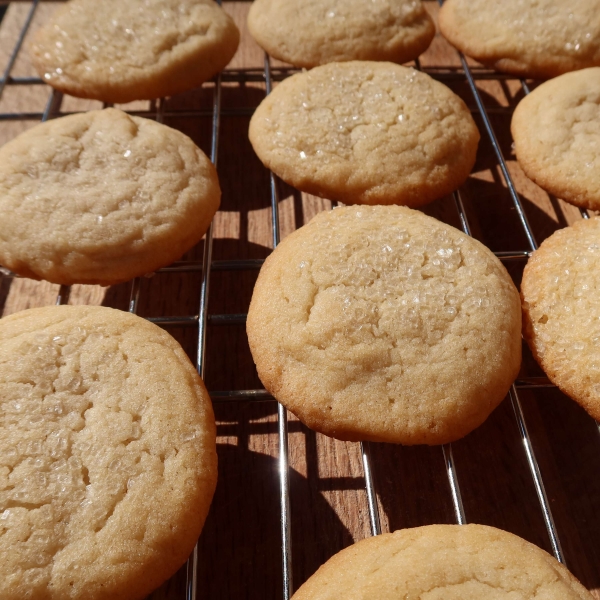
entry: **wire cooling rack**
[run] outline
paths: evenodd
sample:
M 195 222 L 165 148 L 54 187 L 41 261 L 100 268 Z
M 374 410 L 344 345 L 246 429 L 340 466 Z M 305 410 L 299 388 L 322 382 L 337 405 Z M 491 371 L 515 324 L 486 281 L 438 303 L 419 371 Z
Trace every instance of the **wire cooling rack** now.
M 501 175 L 500 184 L 506 188 L 516 216 L 516 222 L 526 246 L 517 250 L 499 250 L 494 253 L 506 264 L 525 260 L 539 245 L 529 221 L 490 116 L 495 112 L 511 112 L 511 107 L 487 108 L 478 82 L 487 80 L 502 82 L 515 79 L 471 64 L 457 51 L 454 67 L 423 66 L 416 60 L 415 67 L 423 70 L 444 83 L 464 86 L 470 96 L 472 109 L 483 126 L 482 135 L 486 136 L 492 150 L 492 157 Z M 149 320 L 164 327 L 197 327 L 196 346 L 196 366 L 202 377 L 206 377 L 207 333 L 209 327 L 219 325 L 244 325 L 246 314 L 224 314 L 209 312 L 211 273 L 218 271 L 258 271 L 264 259 L 247 259 L 213 260 L 213 230 L 212 225 L 203 241 L 202 260 L 183 260 L 159 271 L 163 273 L 196 273 L 200 281 L 196 313 L 178 316 L 163 314 L 148 316 Z M 264 93 L 269 94 L 274 84 L 297 70 L 272 66 L 269 57 L 265 55 L 263 68 L 228 69 L 204 87 L 212 94 L 211 103 L 189 109 L 169 110 L 165 98 L 150 103 L 149 109 L 128 111 L 161 122 L 169 117 L 189 121 L 210 118 L 210 158 L 216 166 L 220 147 L 220 129 L 223 118 L 251 115 L 255 106 L 222 108 L 222 88 L 228 84 L 264 83 Z M 523 389 L 536 390 L 553 387 L 545 377 L 520 377 L 511 388 L 509 398 L 514 414 L 514 427 L 519 435 L 549 541 L 549 547 L 556 558 L 564 563 L 565 557 L 550 503 L 527 424 L 521 396 Z M 277 404 L 277 426 L 278 444 L 277 467 L 281 548 L 281 592 L 272 595 L 288 600 L 293 592 L 291 509 L 294 499 L 290 492 L 288 434 L 289 415 L 283 406 Z M 7 59 L 0 84 L 0 99 L 8 87 L 45 86 L 44 81 L 37 77 L 20 77 L 11 75 L 41 0 L 33 0 L 15 43 Z M 372 535 L 380 534 L 382 530 L 371 443 L 360 444 L 360 449 L 370 528 Z M 467 522 L 452 443 L 441 448 L 456 523 L 462 524 Z M 43 112 L 0 111 L 0 121 L 43 121 L 67 114 L 69 110 L 63 110 L 63 94 L 51 90 Z M 214 405 L 274 401 L 264 389 L 211 390 Z M 273 174 L 269 173 L 269 208 L 272 231 L 272 248 L 281 240 L 279 183 Z M 184 589 L 178 596 L 170 594 L 168 598 L 183 597 L 190 600 L 202 595 L 198 590 L 198 570 L 199 552 L 197 546 L 187 564 Z M 447 201 L 452 204 L 456 219 L 465 234 L 472 235 L 472 224 L 460 189 Z M 143 280 L 137 278 L 130 283 L 128 310 L 135 314 L 138 310 Z M 56 298 L 56 304 L 69 303 L 70 288 L 61 285 Z M 519 80 L 522 95 L 530 92 L 530 83 Z M 14 276 L 4 269 L 3 278 L 8 281 Z M 589 218 L 588 212 L 581 210 L 581 218 Z M 273 584 L 265 582 L 266 589 Z

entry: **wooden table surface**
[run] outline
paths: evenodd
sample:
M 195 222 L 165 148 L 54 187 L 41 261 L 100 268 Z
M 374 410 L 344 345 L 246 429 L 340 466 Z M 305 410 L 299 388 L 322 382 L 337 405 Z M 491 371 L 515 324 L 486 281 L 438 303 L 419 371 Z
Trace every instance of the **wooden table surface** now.
M 275 402 L 214 403 L 218 425 L 219 485 L 199 546 L 198 598 L 214 599 L 274 600 L 282 598 L 281 548 L 279 507 L 277 411 Z M 600 600 L 600 437 L 595 422 L 575 404 L 553 388 L 518 391 L 568 567 Z M 289 414 L 290 493 L 294 584 L 296 588 L 336 551 L 371 534 L 359 444 L 336 441 L 310 431 Z M 245 23 L 249 2 L 224 2 L 242 32 L 242 43 L 222 83 L 222 107 L 218 167 L 223 194 L 222 205 L 214 223 L 213 260 L 265 258 L 272 249 L 269 175 L 253 153 L 246 134 L 251 113 L 265 95 L 265 85 L 246 69 L 263 70 L 264 55 L 248 34 Z M 507 398 L 481 428 L 452 445 L 467 520 L 507 529 L 547 550 L 551 548 L 511 404 Z M 384 444 L 369 444 L 383 532 L 429 524 L 456 522 L 443 453 L 441 447 L 406 447 Z M 522 174 L 511 153 L 510 113 L 524 93 L 519 82 L 500 77 L 473 64 L 477 85 L 538 243 L 557 229 L 581 217 L 578 210 L 548 196 Z M 494 251 L 530 249 L 480 116 L 475 115 L 482 134 L 477 164 L 461 192 L 472 233 Z M 206 384 L 210 391 L 261 389 L 247 345 L 244 324 L 209 324 L 207 337 Z M 142 279 L 138 313 L 146 317 L 198 314 L 201 272 L 161 273 Z M 7 141 L 40 120 L 52 91 L 46 85 L 7 85 L 0 101 L 0 142 Z M 166 100 L 166 124 L 188 133 L 208 154 L 211 145 L 212 82 L 200 89 Z M 210 281 L 209 315 L 245 314 L 257 273 L 256 269 L 240 271 L 213 270 Z M 0 275 L 0 309 L 3 315 L 56 302 L 57 285 Z M 458 54 L 438 35 L 421 60 L 421 67 L 433 70 L 476 111 L 475 102 L 462 73 Z M 303 194 L 279 182 L 282 238 L 332 203 Z M 69 303 L 127 308 L 131 283 L 107 288 L 77 285 L 70 290 Z M 0 25 L 0 68 L 4 69 L 32 3 L 13 2 Z M 455 200 L 450 196 L 425 207 L 426 213 L 459 227 Z M 150 597 L 157 599 L 184 599 L 185 567 Z M 195 361 L 198 327 L 167 327 Z M 26 52 L 29 34 L 11 72 L 14 77 L 35 76 Z M 60 113 L 101 107 L 101 103 L 64 97 Z M 42 2 L 35 13 L 30 33 L 45 21 L 60 2 Z M 543 375 L 525 348 L 522 377 Z M 504 262 L 518 285 L 525 260 Z M 139 102 L 126 106 L 126 110 L 149 110 L 153 103 Z M 184 258 L 202 260 L 202 243 Z M 435 17 L 438 3 L 427 1 L 427 7 Z M 177 111 L 189 111 L 187 115 L 170 115 Z M 285 65 L 272 61 L 274 70 Z M 198 109 L 205 115 L 188 115 Z

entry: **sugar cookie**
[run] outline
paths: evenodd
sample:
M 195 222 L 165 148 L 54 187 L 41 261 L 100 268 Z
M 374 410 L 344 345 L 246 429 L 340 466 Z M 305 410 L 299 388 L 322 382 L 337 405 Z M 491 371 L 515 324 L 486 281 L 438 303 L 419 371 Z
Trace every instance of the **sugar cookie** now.
M 234 55 L 239 42 L 239 32 L 232 20 L 213 0 L 70 0 L 38 31 L 31 48 L 34 65 L 46 82 L 61 91 L 79 97 L 95 99 L 111 103 L 123 103 L 141 99 L 151 99 L 175 94 L 199 86 L 225 67 Z
M 331 63 L 284 80 L 258 107 L 250 122 L 250 140 L 261 161 L 285 181 L 302 191 L 346 203 L 422 205 L 452 192 L 465 181 L 475 161 L 479 132 L 465 103 L 447 87 L 421 72 L 394 63 L 356 62 Z
M 336 600 L 347 597 L 368 600 L 420 599 L 425 600 L 510 600 L 592 600 L 592 596 L 566 568 L 540 548 L 510 533 L 487 526 L 471 524 L 467 525 L 433 525 L 402 530 L 365 539 L 339 552 L 320 568 L 293 596 L 293 600 Z
M 515 152 L 519 163 L 528 177 L 552 194 L 575 205 L 594 210 L 600 209 L 600 66 L 565 74 L 542 84 L 520 102 L 513 115 L 511 129 L 515 144 Z
M 320 213 L 307 225 L 285 238 L 264 263 L 254 290 L 247 321 L 249 344 L 261 381 L 271 393 L 309 427 L 339 439 L 384 441 L 407 444 L 439 444 L 458 439 L 480 425 L 503 399 L 518 372 L 521 359 L 521 313 L 518 293 L 504 267 L 486 247 L 459 231 L 417 211 L 398 206 L 344 207 Z
M 569 71 L 600 65 L 600 0 L 495 0 L 446 0 L 440 11 L 438 21 L 441 32 L 452 44 L 469 56 L 498 70 L 525 77 L 550 78 Z
M 181 566 L 193 548 L 207 514 L 216 483 L 217 469 L 215 426 L 210 399 L 199 376 L 179 344 L 163 330 L 141 318 L 109 308 L 81 306 L 59 306 L 25 311 L 0 319 L 0 597 L 4 600 L 65 600 L 141 600 Z
M 81 283 L 111 285 L 155 270 L 176 260 L 202 238 L 220 202 L 220 191 L 215 168 L 193 141 L 180 132 L 150 120 L 129 116 L 115 108 L 68 116 L 41 124 L 23 133 L 0 149 L 0 264 L 23 276 L 64 284 Z
M 524 316 L 524 335 L 535 357 L 553 383 L 582 406 L 595 419 L 600 420 L 600 274 L 598 268 L 600 257 L 600 218 L 577 221 L 573 226 L 559 230 L 544 241 L 538 250 L 533 253 L 524 270 L 521 288 Z
M 334 61 L 363 60 L 388 61 L 400 63 L 407 62 L 416 58 L 428 48 L 435 34 L 435 25 L 420 0 L 321 0 L 255 0 L 251 5 L 248 17 L 248 27 L 253 37 L 270 55 L 299 67 L 312 67 Z

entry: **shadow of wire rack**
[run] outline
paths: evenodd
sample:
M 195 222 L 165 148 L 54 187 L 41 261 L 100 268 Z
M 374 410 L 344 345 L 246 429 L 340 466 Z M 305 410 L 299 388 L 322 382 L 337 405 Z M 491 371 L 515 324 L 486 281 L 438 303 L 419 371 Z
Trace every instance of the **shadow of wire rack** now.
M 193 136 L 218 166 L 224 194 L 221 211 L 202 244 L 181 260 L 161 270 L 151 279 L 142 278 L 106 291 L 101 303 L 138 313 L 170 331 L 185 346 L 211 391 L 218 423 L 220 470 L 219 488 L 199 545 L 185 567 L 150 597 L 158 598 L 290 598 L 293 592 L 322 562 L 354 539 L 403 527 L 439 522 L 481 522 L 507 529 L 547 549 L 563 562 L 600 598 L 600 552 L 595 541 L 600 535 L 600 487 L 595 476 L 600 466 L 600 441 L 595 423 L 547 382 L 526 353 L 523 370 L 505 402 L 480 429 L 459 442 L 439 448 L 406 448 L 377 444 L 354 444 L 334 441 L 309 431 L 263 390 L 256 377 L 244 337 L 245 314 L 254 279 L 266 255 L 281 239 L 283 229 L 289 231 L 329 203 L 297 193 L 265 171 L 252 154 L 246 138 L 247 122 L 258 102 L 276 83 L 297 70 L 272 64 L 267 56 L 262 67 L 230 68 L 195 93 L 149 103 L 149 108 L 129 107 L 130 113 L 165 122 Z M 413 65 L 453 88 L 470 105 L 482 133 L 480 155 L 472 177 L 458 192 L 423 209 L 489 244 L 518 282 L 525 260 L 543 238 L 572 219 L 574 210 L 545 195 L 522 177 L 510 156 L 508 125 L 516 101 L 530 91 L 530 84 L 472 64 L 441 40 L 448 63 L 434 64 L 423 57 Z M 24 90 L 46 85 L 39 77 L 11 75 L 41 2 L 28 2 L 16 41 L 8 55 L 0 85 L 0 100 L 7 89 Z M 45 120 L 68 114 L 62 93 L 50 91 L 43 111 L 21 111 L 18 101 L 9 111 L 0 103 L 0 123 Z M 0 280 L 0 309 L 5 310 L 10 287 L 18 279 L 4 271 Z M 228 220 L 238 239 L 213 235 L 215 226 Z M 56 304 L 68 303 L 71 289 L 61 286 L 56 295 Z M 240 28 L 247 6 L 244 2 L 230 2 L 236 9 Z M 507 97 L 504 103 L 497 100 L 498 90 Z M 517 176 L 525 193 L 514 183 Z

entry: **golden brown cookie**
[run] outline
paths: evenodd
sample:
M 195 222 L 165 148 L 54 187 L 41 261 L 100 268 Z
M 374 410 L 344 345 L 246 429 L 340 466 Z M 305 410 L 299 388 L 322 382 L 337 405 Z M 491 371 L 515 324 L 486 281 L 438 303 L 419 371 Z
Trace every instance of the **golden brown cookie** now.
M 293 596 L 293 600 L 337 600 L 341 598 L 358 598 L 365 600 L 542 600 L 592 600 L 592 596 L 566 568 L 540 548 L 512 534 L 492 527 L 471 524 L 467 525 L 433 525 L 402 530 L 365 539 L 339 552 L 320 568 Z
M 132 314 L 101 307 L 59 306 L 25 311 L 0 319 L 0 597 L 4 600 L 135 600 L 143 598 L 183 564 L 196 543 L 209 508 L 217 477 L 215 425 L 210 399 L 200 378 L 179 344 L 162 329 Z
M 61 91 L 78 97 L 91 98 L 111 103 L 123 103 L 141 99 L 151 99 L 175 94 L 198 86 L 223 69 L 233 57 L 239 42 L 239 32 L 232 19 L 212 0 L 71 0 L 61 7 L 50 21 L 39 30 L 31 47 L 31 53 L 35 67 L 46 82 Z
M 594 210 L 600 209 L 600 66 L 566 74 L 546 82 L 538 87 L 521 101 L 514 112 L 511 127 L 517 159 L 527 176 L 552 194 L 578 206 Z
M 474 164 L 479 138 L 479 132 L 465 103 L 448 88 L 422 72 L 390 63 L 356 62 L 331 63 L 291 77 L 279 84 L 257 109 L 250 122 L 249 139 L 262 162 L 286 182 L 302 191 L 346 203 L 422 205 L 452 192 L 464 182 Z
M 600 259 L 600 218 L 577 221 L 573 226 L 559 230 L 544 241 L 538 250 L 533 253 L 524 271 L 521 289 L 524 318 L 524 335 L 536 359 L 553 383 L 582 406 L 595 419 L 600 420 L 600 273 L 598 267 Z
M 179 258 L 202 238 L 220 203 L 220 189 L 215 168 L 193 141 L 180 132 L 150 120 L 129 116 L 115 108 L 68 116 L 37 125 L 0 148 L 0 264 L 23 276 L 64 284 L 82 283 L 110 285 L 153 271 Z
M 458 439 L 480 425 L 503 399 L 518 372 L 521 359 L 521 320 L 519 294 L 503 266 L 486 247 L 450 226 L 403 206 L 344 207 L 320 213 L 310 223 L 288 236 L 265 261 L 257 280 L 248 314 L 247 329 L 251 351 L 264 387 L 310 428 L 340 439 L 382 441 L 409 444 L 439 444 Z
M 525 77 L 550 78 L 574 70 L 600 65 L 600 0 L 461 0 L 445 0 L 439 15 L 438 21 L 441 32 L 453 45 L 469 56 L 498 70 Z
M 312 67 L 334 61 L 363 60 L 388 61 L 402 63 L 415 59 L 428 48 L 435 34 L 435 25 L 420 0 L 307 0 L 255 0 L 251 6 L 248 17 L 248 27 L 253 37 L 270 55 L 299 67 Z

